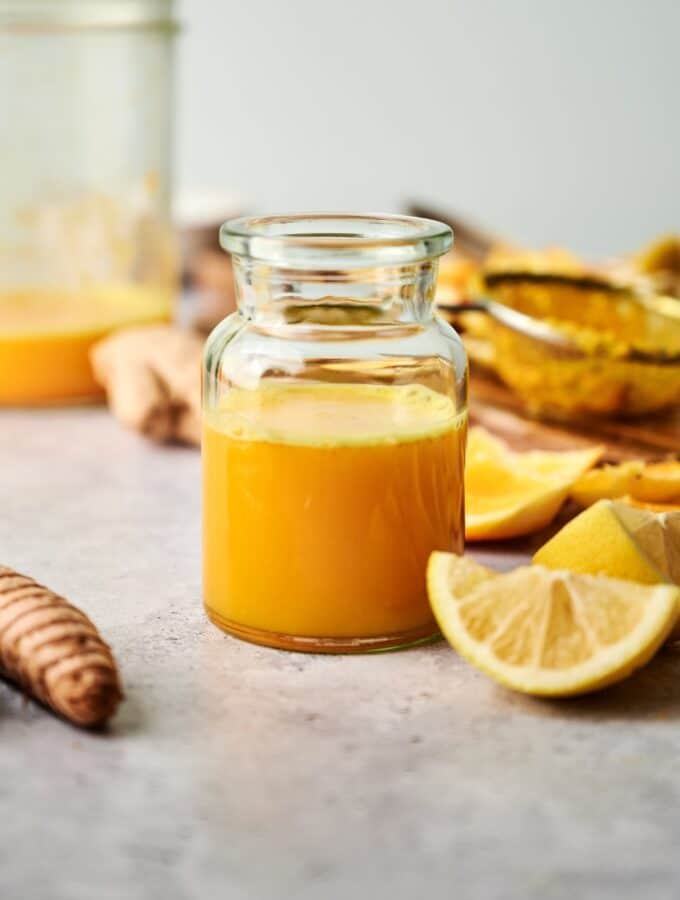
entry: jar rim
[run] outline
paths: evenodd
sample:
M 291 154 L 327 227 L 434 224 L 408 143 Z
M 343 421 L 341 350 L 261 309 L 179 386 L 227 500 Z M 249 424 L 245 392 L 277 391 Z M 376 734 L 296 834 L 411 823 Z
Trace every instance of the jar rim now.
M 175 0 L 0 0 L 0 30 L 23 32 L 42 32 L 101 29 L 143 29 L 174 32 L 178 27 L 174 17 Z
M 449 226 L 435 220 L 394 214 L 312 213 L 243 217 L 226 221 L 220 229 L 220 243 L 223 249 L 236 256 L 274 265 L 302 268 L 326 269 L 408 265 L 437 257 L 449 250 L 453 242 L 453 231 Z

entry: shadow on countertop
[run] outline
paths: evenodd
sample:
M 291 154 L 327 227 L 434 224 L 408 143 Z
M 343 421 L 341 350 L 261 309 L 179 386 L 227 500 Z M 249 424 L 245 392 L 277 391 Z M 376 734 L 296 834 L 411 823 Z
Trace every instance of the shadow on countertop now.
M 586 721 L 629 720 L 680 720 L 680 642 L 663 648 L 647 665 L 623 681 L 595 693 L 571 698 L 548 699 L 512 694 L 513 704 L 525 714 Z M 506 696 L 511 693 L 500 688 Z

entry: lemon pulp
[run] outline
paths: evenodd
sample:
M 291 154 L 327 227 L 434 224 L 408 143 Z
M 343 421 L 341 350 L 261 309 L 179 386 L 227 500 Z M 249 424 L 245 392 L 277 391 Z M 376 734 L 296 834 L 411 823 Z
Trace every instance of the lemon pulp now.
M 465 558 L 446 553 L 433 553 L 428 566 L 428 587 L 430 599 L 442 631 L 455 649 L 485 673 L 507 687 L 527 693 L 546 696 L 570 696 L 597 690 L 622 679 L 647 662 L 673 630 L 680 606 L 680 589 L 671 585 L 644 585 L 602 576 L 585 575 L 533 565 L 500 575 Z
M 602 453 L 602 447 L 570 451 L 539 451 L 515 452 L 480 426 L 470 430 L 465 476 L 466 496 L 466 537 L 471 540 L 504 539 L 532 533 L 546 526 L 556 515 L 577 478 L 598 460 Z

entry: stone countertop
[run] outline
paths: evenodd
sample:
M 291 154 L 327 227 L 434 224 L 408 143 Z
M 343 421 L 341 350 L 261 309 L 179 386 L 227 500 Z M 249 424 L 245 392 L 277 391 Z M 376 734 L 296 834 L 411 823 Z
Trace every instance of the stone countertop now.
M 203 618 L 200 599 L 199 454 L 191 449 L 160 449 L 121 429 L 102 408 L 31 412 L 0 412 L 0 560 L 60 591 L 93 617 L 121 663 L 128 698 L 107 734 L 84 734 L 0 684 L 0 896 L 5 900 L 342 900 L 346 898 L 504 898 L 630 898 L 652 900 L 678 894 L 680 824 L 680 659 L 664 652 L 640 675 L 598 696 L 555 704 L 506 693 L 459 659 L 445 644 L 377 656 L 331 657 L 297 655 L 251 646 L 225 636 Z M 490 550 L 485 555 L 506 566 L 514 560 Z

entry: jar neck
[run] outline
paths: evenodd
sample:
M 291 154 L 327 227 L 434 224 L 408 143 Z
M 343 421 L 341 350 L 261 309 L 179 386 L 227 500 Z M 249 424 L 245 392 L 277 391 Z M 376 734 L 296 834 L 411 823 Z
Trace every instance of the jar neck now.
M 246 318 L 261 321 L 273 320 L 317 322 L 321 324 L 344 324 L 349 316 L 357 324 L 371 324 L 427 321 L 432 315 L 438 260 L 434 258 L 403 266 L 362 269 L 307 269 L 276 267 L 241 256 L 232 256 L 233 262 L 237 304 L 240 312 Z

